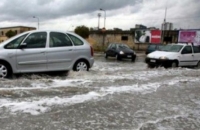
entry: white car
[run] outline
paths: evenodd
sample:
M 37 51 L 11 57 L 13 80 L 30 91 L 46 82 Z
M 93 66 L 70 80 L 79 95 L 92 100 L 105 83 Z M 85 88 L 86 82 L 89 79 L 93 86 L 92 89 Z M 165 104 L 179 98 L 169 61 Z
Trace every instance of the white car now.
M 151 53 L 147 55 L 145 62 L 149 65 L 149 67 L 161 66 L 168 67 L 188 66 L 195 66 L 199 68 L 200 68 L 200 47 L 198 46 L 194 46 L 190 44 L 170 44 L 163 47 L 161 51 L 156 51 Z

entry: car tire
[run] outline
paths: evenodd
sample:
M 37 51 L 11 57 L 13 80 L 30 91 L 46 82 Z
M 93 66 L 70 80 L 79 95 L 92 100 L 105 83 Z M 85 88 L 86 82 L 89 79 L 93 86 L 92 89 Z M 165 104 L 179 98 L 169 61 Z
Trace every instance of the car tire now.
M 197 69 L 200 69 L 200 61 L 199 61 L 196 66 Z
M 178 65 L 177 61 L 173 61 L 171 64 L 171 68 L 175 68 L 179 66 Z
M 119 54 L 116 55 L 117 60 L 121 60 L 121 56 L 120 58 Z
M 105 57 L 107 60 L 108 56 L 107 53 L 105 53 Z
M 4 62 L 0 62 L 0 78 L 10 78 L 12 74 L 11 68 L 8 64 Z
M 148 68 L 155 68 L 157 66 L 149 64 L 148 63 Z
M 131 61 L 134 62 L 135 62 L 136 58 L 136 56 L 132 56 L 132 57 Z
M 84 60 L 80 60 L 76 62 L 73 68 L 74 71 L 89 71 L 89 64 Z

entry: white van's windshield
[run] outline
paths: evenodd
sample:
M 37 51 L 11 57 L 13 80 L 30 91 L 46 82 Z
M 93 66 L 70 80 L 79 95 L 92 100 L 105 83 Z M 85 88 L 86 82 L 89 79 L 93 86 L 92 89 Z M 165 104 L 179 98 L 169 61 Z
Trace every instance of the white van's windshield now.
M 183 45 L 168 45 L 164 46 L 161 50 L 161 51 L 174 52 L 178 52 L 182 49 Z

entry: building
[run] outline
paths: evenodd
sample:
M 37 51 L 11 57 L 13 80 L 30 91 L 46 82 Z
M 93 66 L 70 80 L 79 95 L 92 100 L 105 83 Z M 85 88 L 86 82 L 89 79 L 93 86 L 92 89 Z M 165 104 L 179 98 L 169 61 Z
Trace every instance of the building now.
M 137 29 L 147 29 L 147 27 L 141 24 L 136 24 L 135 27 Z
M 164 22 L 162 25 L 161 30 L 173 30 L 173 23 L 168 22 Z
M 146 29 L 151 30 L 159 30 L 159 28 L 153 27 L 149 27 Z
M 99 51 L 103 49 L 104 50 L 109 44 L 114 42 L 115 43 L 123 43 L 129 45 L 132 49 L 134 46 L 134 32 L 129 31 L 125 31 L 121 30 L 122 31 L 114 30 L 106 30 L 105 32 L 101 31 L 90 31 L 90 34 L 88 39 L 87 39 L 91 44 L 93 47 L 95 51 Z
M 16 35 L 24 32 L 32 30 L 36 30 L 36 28 L 35 27 L 21 26 L 14 26 L 12 27 L 6 27 L 0 28 L 0 42 L 2 42 L 8 39 L 8 37 L 6 35 L 7 32 L 11 30 L 11 31 L 15 32 Z
M 180 30 L 164 30 L 166 31 L 162 31 L 162 33 L 163 43 L 167 44 L 168 43 L 178 43 L 179 31 Z

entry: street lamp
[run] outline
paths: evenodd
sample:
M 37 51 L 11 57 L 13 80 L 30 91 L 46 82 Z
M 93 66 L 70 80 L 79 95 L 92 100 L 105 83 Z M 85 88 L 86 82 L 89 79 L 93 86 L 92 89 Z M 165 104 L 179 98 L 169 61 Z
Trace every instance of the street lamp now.
M 100 21 L 101 13 L 98 13 L 98 31 L 100 28 Z
M 106 25 L 105 26 L 106 21 L 106 10 L 105 10 L 101 8 L 99 9 L 102 11 L 104 11 L 104 28 L 107 28 L 105 27 Z
M 33 18 L 37 18 L 38 22 L 38 30 L 39 28 L 39 18 L 35 16 L 33 16 Z

